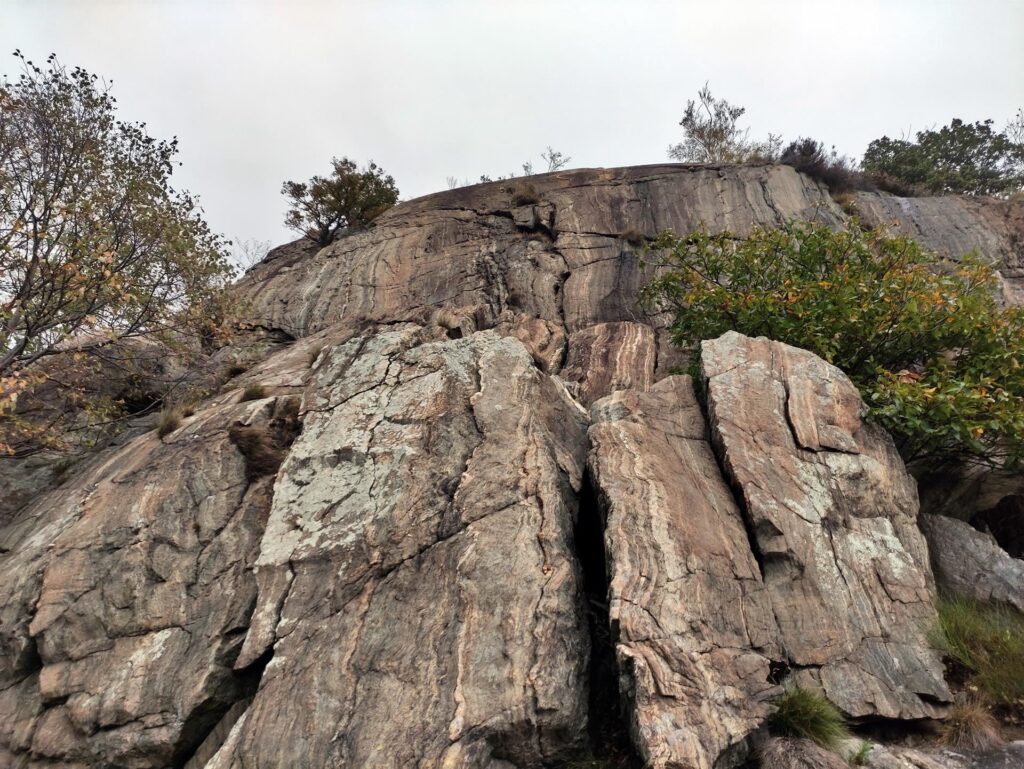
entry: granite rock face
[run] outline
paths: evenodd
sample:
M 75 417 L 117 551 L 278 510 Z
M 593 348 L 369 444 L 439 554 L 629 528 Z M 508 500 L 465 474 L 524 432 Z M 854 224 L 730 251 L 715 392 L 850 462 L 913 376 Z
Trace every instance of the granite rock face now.
M 918 511 L 916 489 L 887 433 L 863 420 L 864 406 L 856 389 L 842 372 L 810 353 L 779 343 L 729 332 L 718 339 L 702 342 L 702 362 L 712 435 L 728 479 L 741 499 L 776 618 L 787 662 L 799 671 L 798 677 L 820 685 L 830 700 L 850 715 L 913 719 L 938 715 L 949 698 L 940 660 L 926 638 L 935 621 L 934 593 L 925 540 L 915 524 Z
M 0 715 L 0 745 L 43 761 L 102 766 L 149 767 L 169 765 L 187 756 L 222 711 L 257 685 L 258 670 L 233 670 L 257 591 L 252 571 L 270 504 L 274 468 L 265 466 L 257 473 L 232 438 L 232 429 L 244 429 L 270 455 L 284 447 L 291 410 L 285 399 L 270 397 L 245 403 L 230 400 L 201 410 L 162 440 L 152 432 L 93 460 L 75 479 L 26 508 L 0 537 Z
M 771 661 L 782 657 L 776 620 L 737 505 L 718 468 L 689 376 L 674 376 L 660 381 L 649 392 L 621 391 L 597 402 L 592 410 L 590 469 L 604 513 L 611 623 L 621 675 L 626 679 L 632 732 L 639 751 L 651 767 L 710 769 L 724 752 L 741 753 L 745 739 L 771 711 L 770 698 L 780 692 L 770 681 Z
M 322 249 L 299 242 L 274 250 L 237 288 L 268 339 L 258 362 L 201 401 L 178 429 L 160 439 L 141 422 L 117 444 L 84 456 L 67 475 L 36 486 L 0 467 L 0 488 L 24 491 L 0 508 L 0 765 L 31 769 L 277 769 L 282 766 L 549 769 L 587 760 L 597 723 L 590 705 L 618 699 L 639 760 L 659 769 L 728 769 L 746 758 L 783 682 L 817 687 L 854 718 L 897 720 L 941 715 L 948 693 L 924 634 L 934 617 L 930 556 L 917 526 L 917 494 L 888 438 L 863 422 L 859 397 L 841 374 L 806 352 L 732 334 L 707 344 L 703 358 L 706 402 L 698 398 L 662 328 L 637 306 L 637 292 L 651 274 L 642 264 L 642 244 L 665 228 L 747 231 L 799 217 L 839 225 L 845 216 L 820 185 L 785 166 L 661 166 L 562 172 L 441 193 L 404 204 Z M 906 218 L 924 243 L 954 258 L 967 246 L 998 262 L 1010 287 L 1019 258 L 1018 204 L 914 201 L 859 195 L 864 218 Z M 607 648 L 618 663 L 618 693 L 594 674 Z M 247 385 L 261 385 L 267 397 L 242 402 Z M 224 349 L 210 365 L 223 367 L 241 350 Z M 604 543 L 597 557 L 580 549 L 584 540 Z M 944 553 L 934 547 L 940 578 L 947 580 Z M 935 205 L 959 220 L 952 230 Z
M 929 545 L 935 576 L 941 586 L 952 592 L 978 601 L 1004 603 L 1024 612 L 1024 561 L 1010 556 L 1002 550 L 991 536 L 978 531 L 965 522 L 943 516 L 921 515 L 920 525 Z
M 586 668 L 589 642 L 582 613 L 579 569 L 572 555 L 572 532 L 584 457 L 585 414 L 557 381 L 540 373 L 521 342 L 485 331 L 457 341 L 424 342 L 421 328 L 412 326 L 352 340 L 325 352 L 307 392 L 303 430 L 284 464 L 256 568 L 259 596 L 238 667 L 274 653 L 255 699 L 209 766 L 486 767 L 533 766 L 565 754 L 583 741 L 586 725 Z

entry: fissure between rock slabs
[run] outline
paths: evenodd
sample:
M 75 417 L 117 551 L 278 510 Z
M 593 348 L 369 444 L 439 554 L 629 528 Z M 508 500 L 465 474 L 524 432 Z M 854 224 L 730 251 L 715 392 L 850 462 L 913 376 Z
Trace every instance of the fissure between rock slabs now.
M 619 690 L 619 673 L 609 615 L 608 597 L 610 588 L 604 539 L 605 521 L 591 476 L 587 472 L 583 478 L 574 530 L 575 553 L 582 573 L 585 610 L 587 617 L 591 649 L 589 664 L 588 727 L 588 745 L 583 754 L 556 765 L 551 769 L 640 769 L 643 765 L 632 744 L 624 705 Z

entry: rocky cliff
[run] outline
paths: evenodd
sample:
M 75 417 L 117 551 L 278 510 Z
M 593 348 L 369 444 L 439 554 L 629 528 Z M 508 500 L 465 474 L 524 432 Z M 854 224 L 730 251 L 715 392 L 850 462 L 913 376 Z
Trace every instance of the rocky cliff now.
M 951 696 L 928 634 L 935 621 L 936 572 L 945 584 L 979 586 L 942 547 L 930 549 L 918 521 L 918 493 L 887 435 L 865 421 L 861 398 L 841 372 L 802 350 L 733 334 L 705 342 L 700 382 L 671 373 L 680 358 L 635 300 L 649 274 L 640 246 L 660 230 L 733 229 L 812 218 L 838 225 L 847 216 L 818 184 L 786 167 L 669 166 L 566 172 L 445 192 L 399 205 L 370 227 L 317 250 L 299 242 L 274 251 L 237 286 L 254 322 L 270 335 L 256 362 L 162 438 L 142 425 L 12 508 L 0 535 L 0 766 L 225 769 L 324 767 L 521 769 L 597 765 L 713 769 L 755 762 L 751 749 L 785 684 L 822 690 L 854 723 L 912 727 L 944 716 Z M 948 198 L 916 201 L 863 192 L 852 202 L 866 220 L 894 222 L 953 259 L 971 247 L 1001 266 L 1007 301 L 1015 301 L 1024 253 L 1020 206 Z M 972 545 L 973 569 L 999 554 L 986 596 L 1021 602 L 1020 564 L 987 540 Z M 938 758 L 878 750 L 876 766 L 921 767 Z M 924 528 L 935 544 L 955 537 L 935 521 Z

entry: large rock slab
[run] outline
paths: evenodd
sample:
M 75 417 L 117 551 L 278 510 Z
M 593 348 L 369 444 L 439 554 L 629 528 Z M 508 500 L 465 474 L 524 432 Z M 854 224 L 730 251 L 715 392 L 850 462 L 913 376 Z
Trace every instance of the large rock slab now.
M 776 623 L 757 563 L 750 548 L 741 512 L 719 471 L 689 376 L 673 376 L 659 382 L 648 392 L 620 391 L 593 404 L 589 466 L 606 522 L 605 543 L 610 580 L 609 597 L 613 639 L 630 712 L 634 742 L 650 768 L 711 769 L 727 751 L 740 756 L 746 738 L 772 710 L 769 698 L 780 690 L 769 681 L 771 660 L 780 656 Z
M 1024 304 L 1024 202 L 967 196 L 943 196 L 908 198 L 875 192 L 856 192 L 854 196 L 854 205 L 863 223 L 869 226 L 883 226 L 895 233 L 911 236 L 923 246 L 955 261 L 972 251 L 997 268 L 1001 277 L 1001 290 L 1004 301 L 1010 304 Z
M 549 762 L 578 746 L 585 733 L 588 646 L 578 567 L 572 553 L 572 531 L 585 454 L 585 415 L 556 380 L 541 373 L 521 342 L 489 330 L 451 341 L 425 342 L 421 328 L 405 326 L 323 350 L 305 402 L 304 429 L 283 465 L 257 566 L 259 599 L 239 665 L 273 654 L 253 702 L 208 767 L 216 769 L 268 766 L 401 767 L 524 767 Z
M 638 238 L 655 237 L 664 228 L 687 233 L 700 226 L 746 233 L 757 225 L 780 225 L 793 218 L 840 223 L 842 214 L 823 187 L 787 166 L 691 166 L 664 164 L 629 168 L 573 170 L 440 192 L 401 204 L 382 215 L 366 230 L 348 233 L 318 252 L 299 243 L 277 249 L 263 262 L 248 272 L 238 287 L 256 322 L 300 337 L 343 322 L 421 320 L 425 311 L 444 307 L 485 306 L 493 320 L 507 309 L 561 325 L 569 333 L 600 322 L 643 319 L 636 297 L 651 273 L 643 268 Z M 523 191 L 527 189 L 536 204 L 520 205 Z
M 180 427 L 161 439 L 154 431 L 94 458 L 69 482 L 23 509 L 0 534 L 0 709 L 0 746 L 18 758 L 58 766 L 166 767 L 186 759 L 225 710 L 252 690 L 259 670 L 234 670 L 257 590 L 252 571 L 270 504 L 274 457 L 294 427 L 294 412 L 285 399 L 272 397 L 241 403 L 233 392 L 185 419 Z M 254 449 L 264 451 L 258 471 L 250 461 Z M 238 430 L 247 435 L 246 454 L 237 443 Z
M 943 680 L 941 662 L 926 637 L 936 620 L 926 542 L 917 527 L 917 491 L 887 433 L 863 420 L 864 407 L 857 391 L 842 372 L 808 352 L 762 338 L 752 339 L 733 332 L 702 343 L 702 362 L 712 434 L 728 478 L 742 502 L 777 621 L 787 662 L 803 677 L 821 685 L 829 699 L 853 717 L 921 718 L 938 715 L 950 695 Z
M 943 516 L 921 515 L 920 526 L 928 541 L 935 575 L 940 585 L 953 593 L 979 601 L 1004 603 L 1024 612 L 1024 561 L 1011 557 L 999 547 L 992 536 L 978 531 L 965 522 Z

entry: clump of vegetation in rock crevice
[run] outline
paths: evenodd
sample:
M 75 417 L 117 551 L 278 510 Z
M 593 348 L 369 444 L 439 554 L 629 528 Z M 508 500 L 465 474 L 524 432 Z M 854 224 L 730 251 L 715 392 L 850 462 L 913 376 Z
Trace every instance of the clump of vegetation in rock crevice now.
M 829 750 L 836 750 L 844 739 L 849 738 L 850 733 L 843 716 L 836 706 L 819 693 L 797 686 L 791 686 L 776 702 L 776 710 L 767 720 L 769 731 L 775 736 L 807 739 Z
M 880 230 L 863 231 L 856 223 L 835 231 L 822 224 L 795 223 L 779 228 L 757 228 L 748 236 L 700 231 L 684 236 L 664 232 L 651 246 L 661 274 L 644 289 L 643 300 L 650 309 L 671 314 L 670 334 L 697 361 L 700 341 L 733 330 L 751 336 L 763 336 L 808 350 L 841 368 L 858 387 L 874 420 L 892 433 L 905 460 L 932 466 L 953 458 L 1009 468 L 1024 462 L 1024 308 L 999 306 L 995 293 L 998 279 L 993 269 L 970 254 L 955 262 L 941 260 L 907 237 L 892 237 Z
M 938 624 L 934 632 L 934 642 L 951 658 L 968 671 L 968 683 L 979 691 L 982 697 L 999 707 L 1021 707 L 1024 703 L 1024 615 L 1011 607 L 1000 604 L 986 604 L 960 597 L 944 597 L 937 602 Z
M 301 429 L 298 398 L 289 398 L 279 402 L 276 412 L 267 425 L 247 425 L 240 423 L 235 423 L 228 428 L 228 437 L 245 459 L 247 479 L 251 482 L 261 477 L 275 474 L 281 465 L 289 447 Z

